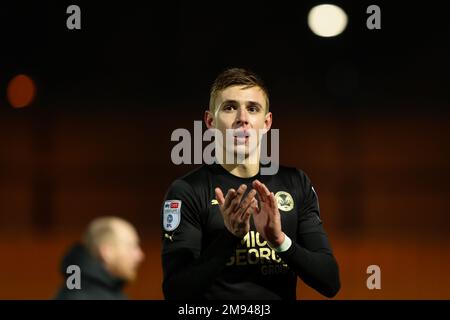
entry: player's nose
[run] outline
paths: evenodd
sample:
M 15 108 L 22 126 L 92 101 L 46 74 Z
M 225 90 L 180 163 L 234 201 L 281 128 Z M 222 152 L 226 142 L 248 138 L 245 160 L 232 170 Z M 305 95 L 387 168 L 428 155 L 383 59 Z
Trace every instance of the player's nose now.
M 249 115 L 247 110 L 246 109 L 246 108 L 241 106 L 241 107 L 238 108 L 237 117 L 237 123 L 241 125 L 248 124 L 249 119 Z

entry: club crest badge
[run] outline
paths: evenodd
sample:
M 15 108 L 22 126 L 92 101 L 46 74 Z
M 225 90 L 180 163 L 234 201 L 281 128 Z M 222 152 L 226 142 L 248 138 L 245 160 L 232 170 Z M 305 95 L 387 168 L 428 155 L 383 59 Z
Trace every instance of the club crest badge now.
M 275 194 L 275 198 L 277 202 L 278 209 L 284 211 L 290 211 L 292 210 L 294 206 L 294 202 L 292 196 L 287 192 L 283 191 L 279 191 Z
M 182 203 L 181 200 L 168 200 L 164 202 L 163 217 L 163 226 L 164 230 L 168 231 L 172 231 L 174 230 L 179 226 L 181 218 L 181 207 Z

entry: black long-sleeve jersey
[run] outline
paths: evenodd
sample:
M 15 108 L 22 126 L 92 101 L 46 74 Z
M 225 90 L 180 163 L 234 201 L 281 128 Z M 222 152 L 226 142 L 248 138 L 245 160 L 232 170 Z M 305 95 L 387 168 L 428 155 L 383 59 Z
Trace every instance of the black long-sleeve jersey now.
M 249 178 L 242 178 L 234 176 L 218 164 L 203 166 L 174 181 L 167 192 L 162 211 L 162 262 L 164 274 L 163 291 L 166 299 L 215 299 L 219 300 L 232 299 L 296 299 L 297 275 L 307 284 L 325 296 L 332 297 L 338 292 L 340 285 L 338 266 L 334 257 L 321 221 L 317 196 L 307 175 L 303 172 L 294 168 L 280 166 L 278 173 L 274 175 L 259 175 Z M 252 189 L 251 183 L 256 179 L 265 184 L 275 195 L 281 216 L 282 231 L 293 241 L 288 251 L 276 253 L 258 233 L 252 220 L 250 231 L 243 239 L 237 238 L 225 228 L 214 190 L 218 186 L 225 194 L 231 188 L 237 189 L 242 183 L 247 185 L 247 193 Z

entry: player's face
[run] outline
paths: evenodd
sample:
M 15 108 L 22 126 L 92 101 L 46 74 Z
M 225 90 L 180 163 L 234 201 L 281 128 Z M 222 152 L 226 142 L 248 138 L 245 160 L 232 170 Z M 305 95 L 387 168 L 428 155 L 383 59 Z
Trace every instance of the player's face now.
M 256 151 L 251 147 L 259 145 L 258 133 L 265 132 L 270 129 L 272 118 L 272 114 L 267 112 L 266 97 L 264 91 L 259 87 L 232 86 L 227 88 L 219 93 L 215 101 L 215 111 L 213 115 L 209 114 L 206 119 L 208 128 L 212 127 L 218 129 L 221 133 L 225 140 L 227 136 L 226 133 L 227 129 L 232 129 L 232 134 L 233 144 L 235 148 L 234 151 L 238 153 L 245 153 L 246 157 L 251 152 Z M 256 144 L 249 143 L 251 138 L 255 138 Z M 252 135 L 256 133 L 256 137 Z

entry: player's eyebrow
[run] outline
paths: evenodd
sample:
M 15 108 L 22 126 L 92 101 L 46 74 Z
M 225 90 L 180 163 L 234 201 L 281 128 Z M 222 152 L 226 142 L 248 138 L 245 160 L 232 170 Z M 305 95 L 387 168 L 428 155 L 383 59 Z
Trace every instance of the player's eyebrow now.
M 220 107 L 224 107 L 223 106 L 228 104 L 235 105 L 239 105 L 239 102 L 235 100 L 229 100 L 231 99 L 223 101 L 220 105 Z
M 239 102 L 237 100 L 233 100 L 229 99 L 230 100 L 226 100 L 221 103 L 220 107 L 224 107 L 223 106 L 228 104 L 233 105 L 239 105 Z M 250 106 L 257 107 L 261 109 L 263 109 L 262 108 L 261 104 L 255 101 L 247 101 L 245 102 L 246 106 Z

